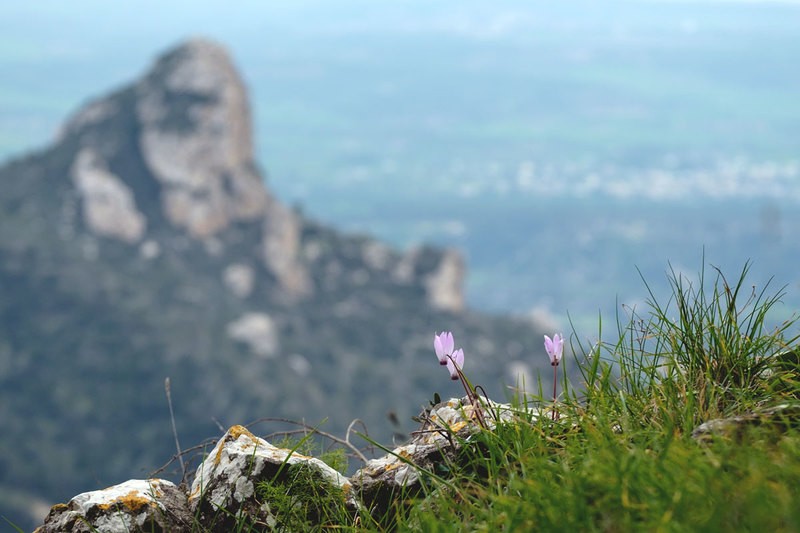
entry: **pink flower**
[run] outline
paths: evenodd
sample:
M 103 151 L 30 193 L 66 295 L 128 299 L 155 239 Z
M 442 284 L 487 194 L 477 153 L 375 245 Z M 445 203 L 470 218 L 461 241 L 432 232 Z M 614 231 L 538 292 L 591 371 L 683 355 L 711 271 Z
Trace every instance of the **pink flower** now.
M 464 364 L 464 356 L 463 349 L 457 349 L 451 356 L 447 358 L 446 362 L 447 368 L 450 373 L 451 380 L 459 380 L 459 375 L 458 370 L 462 369 Z
M 449 356 L 453 355 L 454 345 L 454 340 L 452 332 L 443 332 L 440 334 L 435 334 L 434 339 L 434 347 L 436 355 L 438 358 L 440 365 L 447 365 L 449 362 Z
M 552 339 L 546 335 L 544 337 L 544 343 L 545 349 L 550 359 L 552 366 L 558 366 L 563 354 L 563 346 L 564 340 L 560 334 L 555 334 Z

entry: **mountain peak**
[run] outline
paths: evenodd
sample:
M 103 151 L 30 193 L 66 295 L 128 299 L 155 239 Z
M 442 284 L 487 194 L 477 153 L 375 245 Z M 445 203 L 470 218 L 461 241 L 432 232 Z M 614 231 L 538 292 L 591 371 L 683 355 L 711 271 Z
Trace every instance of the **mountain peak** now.
M 266 191 L 254 165 L 249 104 L 243 83 L 226 51 L 220 46 L 208 41 L 195 39 L 177 47 L 162 56 L 151 70 L 136 86 L 136 113 L 140 127 L 139 139 L 142 156 L 153 175 L 163 188 L 162 202 L 165 214 L 174 225 L 184 228 L 196 238 L 215 234 L 234 220 L 253 219 L 263 215 L 268 201 Z
M 98 233 L 134 242 L 143 236 L 146 224 L 132 222 L 157 195 L 161 212 L 173 226 L 183 229 L 192 237 L 203 238 L 215 235 L 235 221 L 257 219 L 263 217 L 271 201 L 254 163 L 249 104 L 245 87 L 230 57 L 223 47 L 207 40 L 193 39 L 166 52 L 139 81 L 109 96 L 93 101 L 77 112 L 66 125 L 61 136 L 62 142 L 72 137 L 80 141 L 72 174 L 75 182 L 82 185 L 83 199 L 96 204 L 100 195 L 118 207 L 125 205 L 130 228 L 123 232 L 111 230 L 95 216 L 90 224 Z M 140 164 L 140 171 L 130 178 L 131 154 Z M 126 189 L 150 192 L 144 196 L 125 193 Z M 119 172 L 108 172 L 114 164 L 125 167 Z M 95 179 L 97 172 L 104 173 L 104 180 Z M 85 212 L 94 211 L 90 205 Z
M 156 233 L 163 239 L 165 225 L 196 241 L 201 241 L 209 249 L 218 250 L 226 240 L 223 234 L 238 223 L 246 223 L 260 239 L 258 246 L 262 264 L 288 293 L 297 296 L 307 294 L 312 287 L 308 274 L 298 258 L 301 228 L 300 218 L 270 195 L 254 162 L 250 108 L 246 89 L 229 55 L 222 46 L 204 39 L 193 39 L 165 52 L 142 78 L 114 93 L 91 102 L 78 111 L 65 125 L 60 140 L 72 160 L 69 172 L 78 194 L 84 224 L 92 234 L 133 244 L 152 241 Z

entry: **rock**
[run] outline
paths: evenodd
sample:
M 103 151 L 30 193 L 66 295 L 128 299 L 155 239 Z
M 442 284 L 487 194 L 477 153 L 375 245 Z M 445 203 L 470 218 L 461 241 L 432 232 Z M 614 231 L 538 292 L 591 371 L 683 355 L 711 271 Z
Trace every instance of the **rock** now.
M 132 192 L 121 179 L 109 171 L 96 153 L 90 149 L 85 148 L 79 152 L 71 169 L 71 176 L 81 199 L 84 222 L 95 234 L 118 239 L 128 243 L 136 243 L 142 238 L 146 225 L 144 215 L 137 210 Z
M 785 432 L 788 428 L 800 426 L 800 404 L 793 404 L 785 403 L 765 409 L 728 418 L 710 420 L 701 424 L 692 431 L 692 438 L 702 441 L 711 439 L 715 436 L 721 436 L 739 438 L 748 428 L 763 427 L 781 432 Z
M 260 531 L 270 530 L 299 531 L 324 529 L 329 524 L 353 523 L 359 512 L 368 509 L 379 520 L 390 507 L 403 503 L 421 492 L 425 471 L 440 473 L 442 464 L 459 460 L 459 453 L 466 446 L 474 445 L 470 438 L 485 427 L 492 429 L 500 422 L 515 423 L 519 414 L 508 404 L 499 404 L 488 400 L 477 410 L 464 398 L 440 403 L 421 414 L 422 425 L 409 442 L 381 458 L 370 460 L 349 479 L 318 459 L 275 446 L 238 425 L 231 427 L 206 456 L 196 471 L 188 496 L 170 482 L 161 480 L 131 480 L 107 489 L 78 495 L 67 504 L 59 504 L 52 508 L 44 523 L 35 533 L 76 532 L 126 533 L 130 531 L 168 531 L 176 533 L 192 531 L 226 532 L 235 530 Z
M 370 241 L 364 245 L 362 254 L 364 263 L 372 269 L 381 270 L 385 270 L 392 260 L 393 253 L 391 249 L 383 243 L 375 241 Z
M 159 479 L 149 480 L 132 480 L 104 489 L 80 494 L 71 499 L 68 504 L 59 504 L 52 507 L 42 526 L 36 529 L 35 533 L 123 533 L 161 531 L 177 533 L 192 531 L 193 518 L 189 511 L 186 495 L 171 482 Z
M 453 312 L 463 311 L 465 306 L 462 288 L 465 276 L 465 269 L 463 259 L 460 254 L 452 250 L 447 250 L 443 254 L 439 263 L 434 270 L 425 276 L 424 281 L 429 302 L 432 307 Z
M 395 267 L 393 271 L 393 277 L 397 282 L 410 283 L 421 280 L 425 291 L 428 304 L 436 309 L 453 312 L 462 312 L 465 306 L 463 290 L 463 284 L 466 273 L 462 256 L 453 250 L 442 251 L 429 247 L 420 247 L 409 250 Z
M 274 446 L 268 442 L 255 436 L 242 426 L 232 426 L 197 469 L 189 498 L 190 507 L 197 520 L 210 531 L 233 531 L 237 518 L 247 514 L 249 523 L 259 529 L 285 528 L 289 530 L 299 530 L 299 522 L 318 524 L 324 521 L 325 513 L 335 511 L 329 507 L 356 509 L 350 483 L 346 478 L 320 460 Z
M 247 344 L 251 351 L 260 356 L 265 357 L 271 357 L 275 355 L 279 346 L 278 332 L 273 320 L 266 313 L 247 313 L 235 321 L 229 324 L 226 330 L 230 337 L 236 340 Z
M 306 296 L 312 293 L 313 286 L 308 270 L 299 260 L 301 249 L 301 222 L 296 214 L 276 201 L 270 201 L 269 208 L 266 212 L 263 221 L 261 252 L 262 260 L 269 271 L 274 274 L 280 283 L 290 295 L 297 297 Z
M 253 163 L 252 140 L 249 107 L 245 88 L 228 55 L 222 47 L 204 40 L 192 40 L 162 56 L 148 76 L 137 85 L 137 115 L 142 128 L 140 134 L 142 155 L 153 175 L 163 187 L 162 197 L 165 214 L 174 225 L 184 227 L 193 237 L 205 237 L 215 234 L 236 220 L 251 220 L 263 216 L 268 200 L 267 193 Z
M 146 240 L 140 247 L 139 252 L 141 257 L 147 260 L 152 260 L 156 258 L 161 254 L 161 248 L 157 241 L 151 240 Z
M 231 239 L 225 233 L 238 229 L 247 233 L 248 263 L 258 261 L 292 300 L 309 295 L 313 287 L 308 270 L 301 257 L 302 220 L 269 193 L 254 161 L 250 110 L 245 86 L 223 46 L 197 38 L 166 52 L 141 80 L 113 94 L 88 104 L 71 118 L 61 132 L 60 141 L 71 150 L 76 150 L 70 174 L 82 204 L 85 223 L 91 233 L 133 244 L 140 242 L 149 224 L 157 229 L 154 233 L 163 240 L 162 220 L 191 238 L 211 256 L 221 256 Z M 238 283 L 236 290 L 244 295 L 248 283 Z M 168 249 L 170 244 L 150 239 Z
M 436 466 L 442 463 L 455 460 L 463 442 L 467 442 L 470 436 L 483 430 L 475 419 L 479 411 L 489 428 L 494 428 L 497 421 L 512 422 L 516 416 L 509 404 L 500 404 L 490 401 L 487 406 L 478 411 L 469 402 L 467 398 L 459 399 L 454 398 L 436 405 L 423 415 L 423 426 L 412 434 L 412 439 L 408 444 L 398 447 L 382 458 L 371 460 L 351 477 L 354 489 L 365 506 L 377 516 L 385 512 L 396 498 L 416 495 L 422 488 L 419 469 L 436 472 Z
M 226 267 L 223 272 L 223 281 L 228 289 L 239 298 L 247 298 L 252 292 L 255 280 L 255 273 L 252 267 L 242 264 L 232 264 Z

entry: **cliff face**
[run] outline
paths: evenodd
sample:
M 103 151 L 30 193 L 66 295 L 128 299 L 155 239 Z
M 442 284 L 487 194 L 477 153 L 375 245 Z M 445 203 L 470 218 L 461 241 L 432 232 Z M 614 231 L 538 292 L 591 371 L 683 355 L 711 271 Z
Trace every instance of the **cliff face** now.
M 61 143 L 76 143 L 70 175 L 75 186 L 84 225 L 95 235 L 123 241 L 131 245 L 147 241 L 148 248 L 177 236 L 189 238 L 220 254 L 224 252 L 225 234 L 234 224 L 253 225 L 257 240 L 254 244 L 260 249 L 257 260 L 276 280 L 285 294 L 306 297 L 312 289 L 307 268 L 298 258 L 301 221 L 266 191 L 254 162 L 249 107 L 243 84 L 225 51 L 213 43 L 197 40 L 178 47 L 161 57 L 149 73 L 137 83 L 112 95 L 93 102 L 78 112 L 66 125 L 62 134 Z M 171 236 L 158 235 L 159 225 L 165 221 L 174 230 Z
M 425 247 L 400 253 L 368 237 L 346 236 L 285 208 L 266 188 L 253 156 L 249 106 L 244 86 L 224 48 L 198 39 L 166 52 L 141 79 L 85 106 L 68 120 L 53 147 L 6 164 L 0 171 L 0 414 L 4 424 L 0 445 L 17 456 L 0 459 L 0 487 L 54 501 L 162 464 L 173 454 L 162 381 L 170 375 L 179 433 L 189 443 L 217 434 L 217 424 L 243 423 L 266 415 L 329 421 L 325 430 L 339 432 L 356 416 L 366 421 L 379 440 L 390 433 L 382 419 L 390 408 L 408 416 L 436 390 L 449 387 L 446 374 L 440 375 L 430 345 L 434 330 L 453 329 L 467 352 L 470 376 L 492 389 L 521 358 L 545 364 L 546 358 L 521 353 L 520 346 L 540 347 L 539 333 L 527 323 L 465 311 L 461 289 L 464 265 L 457 253 Z

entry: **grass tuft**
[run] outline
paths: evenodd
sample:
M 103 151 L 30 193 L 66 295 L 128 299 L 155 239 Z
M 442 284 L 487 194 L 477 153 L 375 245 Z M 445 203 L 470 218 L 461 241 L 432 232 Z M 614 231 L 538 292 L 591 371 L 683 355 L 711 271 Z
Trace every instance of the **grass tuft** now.
M 781 300 L 783 289 L 771 295 L 768 285 L 759 290 L 746 284 L 749 263 L 732 283 L 716 267 L 710 282 L 704 269 L 694 281 L 670 268 L 668 276 L 673 295 L 662 305 L 650 288 L 645 310 L 628 309 L 627 318 L 618 314 L 612 339 L 605 341 L 601 319 L 596 342 L 584 343 L 573 330 L 572 348 L 583 384 L 566 386 L 557 423 L 545 416 L 525 421 L 529 398 L 524 406 L 518 396 L 519 421 L 476 436 L 481 444 L 463 449 L 469 457 L 450 464 L 451 483 L 458 491 L 434 490 L 398 522 L 400 530 L 450 531 L 551 530 L 623 531 L 634 530 L 663 531 L 800 530 L 800 510 L 792 501 L 800 481 L 800 433 L 795 422 L 746 426 L 731 436 L 722 435 L 702 443 L 691 438 L 692 429 L 706 420 L 754 412 L 799 398 L 796 336 L 795 319 L 770 327 L 769 312 Z M 547 404 L 540 391 L 538 401 Z

